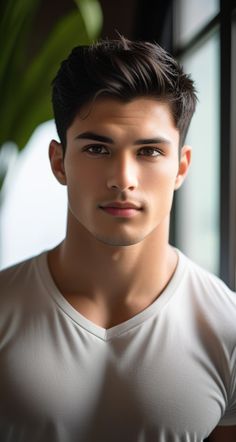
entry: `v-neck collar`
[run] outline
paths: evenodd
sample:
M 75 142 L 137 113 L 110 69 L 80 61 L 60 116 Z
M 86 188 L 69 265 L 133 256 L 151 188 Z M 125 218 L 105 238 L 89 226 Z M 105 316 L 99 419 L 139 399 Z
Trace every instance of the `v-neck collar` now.
M 57 305 L 64 313 L 66 315 L 88 332 L 91 333 L 101 339 L 107 341 L 128 331 L 141 324 L 148 319 L 159 312 L 166 304 L 174 294 L 177 287 L 182 278 L 183 273 L 186 267 L 186 257 L 177 249 L 175 249 L 178 255 L 178 261 L 176 269 L 171 279 L 165 289 L 156 300 L 142 311 L 129 319 L 119 324 L 107 329 L 99 326 L 87 318 L 74 308 L 66 299 L 59 290 L 54 281 L 50 272 L 47 259 L 48 251 L 45 251 L 36 257 L 35 258 L 35 263 L 40 275 L 41 282 L 48 293 Z

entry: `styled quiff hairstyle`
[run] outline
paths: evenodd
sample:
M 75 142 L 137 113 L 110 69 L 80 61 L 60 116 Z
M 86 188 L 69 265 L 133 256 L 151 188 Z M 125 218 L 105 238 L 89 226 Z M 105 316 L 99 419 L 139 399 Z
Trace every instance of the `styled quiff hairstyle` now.
M 168 104 L 170 108 L 176 128 L 179 130 L 180 138 L 179 147 L 183 145 L 192 116 L 195 110 L 197 98 L 194 84 L 190 76 L 185 74 L 181 66 L 161 47 L 155 43 L 132 41 L 121 36 L 117 40 L 102 40 L 90 46 L 79 46 L 74 48 L 67 59 L 63 61 L 53 82 L 52 101 L 56 127 L 65 155 L 66 143 L 66 133 L 82 106 L 93 101 L 98 97 L 109 97 L 127 102 L 140 97 L 151 97 Z

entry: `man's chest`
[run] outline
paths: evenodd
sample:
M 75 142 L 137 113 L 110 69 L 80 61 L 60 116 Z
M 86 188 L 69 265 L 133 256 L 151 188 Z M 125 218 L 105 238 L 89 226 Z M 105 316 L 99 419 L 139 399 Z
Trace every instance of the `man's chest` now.
M 166 335 L 155 335 L 154 330 L 150 329 L 149 333 L 139 330 L 139 338 L 131 333 L 125 337 L 107 341 L 103 341 L 79 328 L 67 329 L 60 324 L 54 332 L 39 330 L 27 330 L 5 348 L 1 355 L 0 381 L 1 387 L 1 401 L 0 408 L 1 416 L 17 425 L 22 425 L 26 422 L 42 426 L 49 422 L 54 426 L 61 425 L 81 440 L 90 436 L 87 440 L 95 440 L 100 433 L 100 440 L 109 440 L 109 434 L 115 427 L 116 440 L 138 441 L 137 434 L 148 433 L 157 435 L 160 430 L 172 434 L 196 434 L 196 441 L 207 436 L 217 424 L 225 408 L 225 396 L 224 385 L 217 369 L 197 350 L 192 351 Z

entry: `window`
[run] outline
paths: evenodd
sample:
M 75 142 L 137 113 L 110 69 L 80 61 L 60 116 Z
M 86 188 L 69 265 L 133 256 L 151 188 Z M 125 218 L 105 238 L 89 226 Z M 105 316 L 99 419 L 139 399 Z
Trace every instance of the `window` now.
M 180 47 L 187 43 L 217 15 L 219 11 L 219 0 L 174 0 L 174 36 L 175 46 Z
M 176 194 L 176 244 L 189 256 L 204 267 L 219 275 L 220 237 L 220 222 L 219 203 L 220 191 L 219 187 L 220 177 L 219 162 L 220 156 L 219 143 L 219 33 L 216 29 L 205 41 L 196 48 L 182 57 L 181 62 L 184 66 L 186 72 L 190 72 L 195 82 L 199 100 L 196 112 L 193 118 L 187 138 L 186 143 L 192 145 L 192 155 L 193 159 L 189 174 L 184 185 Z
M 48 146 L 51 139 L 57 139 L 55 127 L 53 120 L 41 125 L 36 129 L 23 152 L 17 157 L 4 184 L 5 196 L 2 206 L 1 215 L 1 224 L 0 239 L 1 245 L 0 268 L 3 268 L 34 255 L 44 250 L 52 248 L 64 238 L 66 223 L 67 202 L 66 193 L 66 187 L 59 184 L 56 180 L 51 171 L 48 156 Z
M 183 64 L 186 71 L 191 73 L 196 82 L 200 101 L 186 141 L 193 146 L 193 166 L 182 189 L 176 194 L 174 214 L 172 223 L 174 227 L 174 242 L 197 262 L 220 276 L 232 289 L 236 289 L 236 134 L 236 126 L 234 121 L 236 110 L 236 20 L 235 5 L 233 1 L 201 0 L 177 0 L 171 3 L 173 7 L 173 53 Z

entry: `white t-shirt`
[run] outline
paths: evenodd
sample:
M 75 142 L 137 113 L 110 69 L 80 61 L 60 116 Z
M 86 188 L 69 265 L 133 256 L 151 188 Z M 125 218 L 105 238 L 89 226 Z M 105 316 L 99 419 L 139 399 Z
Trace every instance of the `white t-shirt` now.
M 1 272 L 0 277 L 1 294 L 0 299 L 0 442 L 199 442 L 208 436 L 217 425 L 236 425 L 236 294 L 229 290 L 223 282 L 196 265 L 180 252 L 178 266 L 170 282 L 159 298 L 146 309 L 130 319 L 107 330 L 95 324 L 76 311 L 64 298 L 53 281 L 47 265 L 47 252 Z

